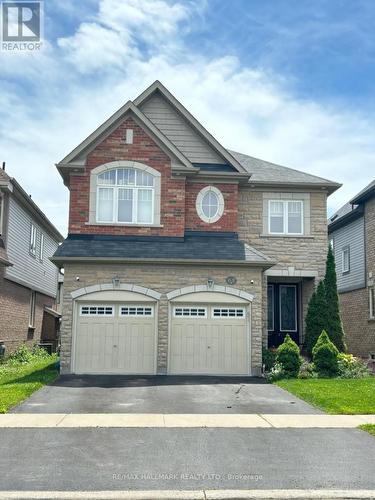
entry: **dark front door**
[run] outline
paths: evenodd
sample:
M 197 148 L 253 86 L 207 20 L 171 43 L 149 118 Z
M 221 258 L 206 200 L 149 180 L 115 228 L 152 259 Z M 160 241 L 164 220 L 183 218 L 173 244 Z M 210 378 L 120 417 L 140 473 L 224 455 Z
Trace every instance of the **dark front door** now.
M 268 347 L 278 347 L 284 340 L 287 333 L 292 339 L 299 344 L 298 306 L 298 285 L 286 283 L 269 283 L 267 291 L 268 307 Z

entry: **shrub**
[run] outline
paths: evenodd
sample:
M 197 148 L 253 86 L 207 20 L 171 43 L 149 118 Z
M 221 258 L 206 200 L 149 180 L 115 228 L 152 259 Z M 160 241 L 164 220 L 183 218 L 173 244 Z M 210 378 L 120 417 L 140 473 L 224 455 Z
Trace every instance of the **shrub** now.
M 362 378 L 370 376 L 371 374 L 370 370 L 364 362 L 350 354 L 338 353 L 338 374 L 339 378 L 349 379 L 352 378 Z
M 330 245 L 329 245 L 326 264 L 326 269 L 324 281 L 325 296 L 326 302 L 326 309 L 325 314 L 327 323 L 325 329 L 329 332 L 329 337 L 333 343 L 340 352 L 346 351 L 346 347 L 344 337 L 344 333 L 340 314 L 339 301 L 337 289 L 337 281 L 334 254 Z
M 276 362 L 281 363 L 285 372 L 287 376 L 293 377 L 297 377 L 302 361 L 298 345 L 292 340 L 287 333 L 283 343 L 278 347 L 276 357 Z
M 310 363 L 306 361 L 303 361 L 298 374 L 298 378 L 301 379 L 306 379 L 315 378 L 317 377 L 317 373 L 315 372 L 313 363 Z
M 14 352 L 10 353 L 7 359 L 7 362 L 12 365 L 23 364 L 29 363 L 38 359 L 45 359 L 50 357 L 46 350 L 36 345 L 30 349 L 26 344 L 22 344 L 21 346 L 17 348 Z
M 287 376 L 284 369 L 282 364 L 277 362 L 272 366 L 272 367 L 270 371 L 266 374 L 266 380 L 270 382 L 274 382 L 282 379 L 287 377 Z
M 328 376 L 328 377 L 336 375 L 338 371 L 338 350 L 329 338 L 327 332 L 323 330 L 316 343 L 313 349 L 313 360 L 314 366 L 316 370 L 320 376 Z
M 275 363 L 276 359 L 276 351 L 274 350 L 263 348 L 262 351 L 262 361 L 265 368 L 265 371 L 268 372 L 271 370 Z
M 326 311 L 327 310 L 326 303 L 324 280 L 320 281 L 309 302 L 305 322 L 306 327 L 305 330 L 305 338 L 304 347 L 307 353 L 311 358 L 312 354 L 312 350 L 320 334 L 327 324 Z

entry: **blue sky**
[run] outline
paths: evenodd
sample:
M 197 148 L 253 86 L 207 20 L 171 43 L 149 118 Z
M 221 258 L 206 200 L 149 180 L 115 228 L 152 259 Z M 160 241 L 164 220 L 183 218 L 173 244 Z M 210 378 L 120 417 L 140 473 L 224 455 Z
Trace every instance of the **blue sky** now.
M 344 186 L 329 199 L 329 212 L 338 208 L 372 179 L 375 171 L 375 91 L 375 38 L 374 34 L 375 4 L 373 0 L 133 0 L 63 0 L 49 0 L 45 5 L 43 51 L 31 53 L 0 53 L 0 160 L 7 162 L 7 171 L 19 181 L 62 232 L 66 232 L 68 212 L 68 194 L 54 165 L 127 100 L 134 98 L 155 79 L 160 79 L 226 147 L 341 182 Z

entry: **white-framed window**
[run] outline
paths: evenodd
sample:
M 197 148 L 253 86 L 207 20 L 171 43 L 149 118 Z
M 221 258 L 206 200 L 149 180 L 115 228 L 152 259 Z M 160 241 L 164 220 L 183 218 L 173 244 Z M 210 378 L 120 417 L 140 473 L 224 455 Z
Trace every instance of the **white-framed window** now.
M 292 235 L 303 235 L 303 200 L 269 200 L 268 213 L 268 230 L 269 234 Z
M 128 305 L 124 306 L 120 306 L 119 313 L 120 316 L 137 317 L 141 317 L 139 316 L 146 317 L 144 316 L 151 317 L 153 316 L 153 307 L 147 306 L 131 305 Z
M 224 212 L 224 199 L 222 194 L 220 190 L 213 186 L 207 186 L 198 193 L 196 201 L 196 210 L 201 220 L 207 223 L 213 223 L 218 221 L 222 216 Z
M 40 234 L 39 249 L 39 258 L 40 262 L 43 262 L 44 255 L 45 237 L 43 233 Z
M 329 239 L 329 244 L 333 252 L 334 250 L 334 239 L 333 237 Z
M 207 318 L 207 308 L 203 307 L 174 307 L 174 317 L 181 317 L 200 318 Z
M 370 319 L 375 319 L 375 289 L 372 285 L 372 287 L 369 287 L 369 315 Z
M 30 299 L 29 318 L 29 328 L 35 328 L 35 319 L 36 299 L 36 293 L 35 291 L 31 291 Z
M 31 223 L 30 232 L 30 238 L 29 247 L 29 251 L 32 256 L 35 256 L 36 254 L 36 248 L 37 234 L 37 230 L 36 225 L 35 227 L 33 223 Z
M 96 218 L 97 222 L 110 223 L 147 224 L 153 224 L 154 220 L 154 176 L 147 172 L 133 168 L 119 168 L 105 171 L 97 176 L 97 197 Z
M 216 308 L 212 308 L 212 317 L 213 319 L 218 318 L 234 319 L 235 318 L 244 318 L 246 313 L 244 308 L 230 308 L 226 307 L 224 308 L 218 307 L 214 307 Z
M 81 305 L 80 308 L 80 315 L 83 316 L 114 316 L 114 306 L 100 305 Z
M 350 247 L 348 246 L 342 248 L 342 272 L 345 273 L 349 273 L 350 271 Z

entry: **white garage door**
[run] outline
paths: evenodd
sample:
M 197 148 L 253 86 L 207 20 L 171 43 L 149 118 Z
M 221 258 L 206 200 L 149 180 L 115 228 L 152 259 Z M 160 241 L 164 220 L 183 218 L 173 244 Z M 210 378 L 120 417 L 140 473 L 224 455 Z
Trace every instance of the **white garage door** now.
M 170 347 L 170 363 L 169 372 L 175 374 L 247 375 L 249 372 L 248 351 L 249 353 L 247 305 L 205 305 L 199 304 L 187 305 L 173 304 L 172 309 Z
M 133 374 L 155 374 L 155 316 L 154 305 L 144 304 L 140 305 L 108 303 L 80 303 L 78 307 L 77 325 L 75 339 L 75 365 L 74 372 L 79 373 L 110 373 Z

